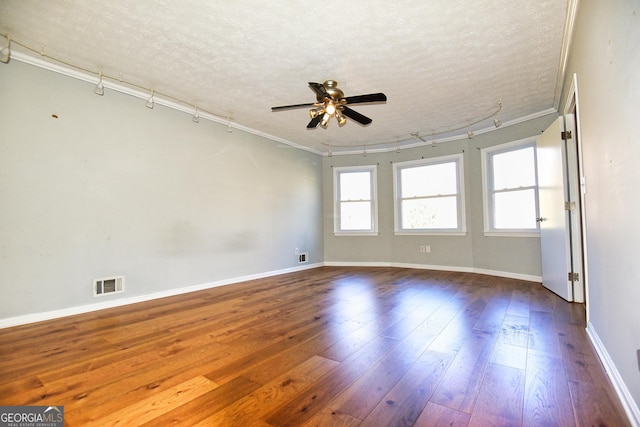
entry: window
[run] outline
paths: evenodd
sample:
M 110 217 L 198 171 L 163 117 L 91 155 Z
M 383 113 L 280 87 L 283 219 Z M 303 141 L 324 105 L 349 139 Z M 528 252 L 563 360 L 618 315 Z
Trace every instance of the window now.
M 355 167 L 334 167 L 334 210 L 334 230 L 335 234 L 352 235 L 377 235 L 377 197 L 376 193 L 377 171 L 377 166 L 357 166 Z
M 461 234 L 466 231 L 464 210 L 463 173 L 463 156 L 457 155 L 394 164 L 395 220 L 396 234 L 409 233 L 446 233 Z
M 482 150 L 483 185 L 484 201 L 485 234 L 529 235 L 538 235 L 539 227 L 536 221 L 538 204 L 535 141 L 531 140 L 525 140 L 497 146 Z

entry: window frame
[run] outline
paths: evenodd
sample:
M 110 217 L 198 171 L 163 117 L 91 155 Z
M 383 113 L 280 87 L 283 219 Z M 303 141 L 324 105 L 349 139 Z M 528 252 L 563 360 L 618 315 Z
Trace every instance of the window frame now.
M 464 175 L 464 158 L 463 154 L 448 155 L 403 162 L 393 163 L 393 180 L 394 202 L 394 231 L 395 235 L 442 235 L 461 236 L 466 235 L 467 230 L 466 223 L 466 217 Z M 458 228 L 446 228 L 402 229 L 402 219 L 401 179 L 400 175 L 402 170 L 409 168 L 444 164 L 447 163 L 455 163 L 456 167 L 456 186 L 457 216 Z
M 339 236 L 378 236 L 378 206 L 377 183 L 377 165 L 362 165 L 360 166 L 349 166 L 333 167 L 333 177 L 334 221 L 334 235 Z M 341 211 L 340 206 L 342 202 L 349 202 L 340 200 L 340 178 L 341 174 L 352 173 L 360 173 L 362 172 L 369 172 L 370 176 L 370 190 L 371 216 L 371 228 L 366 230 L 359 230 L 341 229 Z
M 502 192 L 506 189 L 497 190 L 493 189 L 493 164 L 492 159 L 494 155 L 505 153 L 531 147 L 533 147 L 534 163 L 535 185 L 527 187 L 518 187 L 523 190 L 533 189 L 535 196 L 535 217 L 539 218 L 539 202 L 537 164 L 537 150 L 535 137 L 532 137 L 493 146 L 481 149 L 481 159 L 483 200 L 484 236 L 526 237 L 540 237 L 540 225 L 537 221 L 535 229 L 516 229 L 494 228 L 494 212 L 493 195 L 498 192 Z

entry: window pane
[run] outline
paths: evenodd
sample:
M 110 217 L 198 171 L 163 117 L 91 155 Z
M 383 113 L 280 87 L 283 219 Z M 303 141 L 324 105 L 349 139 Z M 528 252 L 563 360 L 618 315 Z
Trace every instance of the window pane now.
M 352 172 L 350 173 L 340 173 L 340 200 L 370 200 L 371 196 L 371 192 L 370 188 L 371 182 L 371 172 Z
M 456 162 L 445 163 L 418 167 L 405 168 L 401 169 L 401 198 L 432 196 L 436 195 L 453 194 L 457 194 L 456 171 Z
M 340 205 L 340 230 L 372 230 L 371 202 L 342 202 Z
M 529 188 L 528 190 L 504 192 L 494 194 L 494 219 L 495 223 L 494 227 L 497 229 L 537 229 L 535 213 L 536 213 L 535 200 L 535 190 Z
M 443 197 L 426 199 L 408 200 L 402 201 L 402 216 L 401 220 L 403 229 L 454 229 L 458 227 L 457 212 L 457 200 L 454 195 L 449 197 Z
M 494 190 L 498 190 L 512 188 L 535 186 L 535 168 L 534 147 L 527 147 L 520 149 L 492 155 L 493 166 Z

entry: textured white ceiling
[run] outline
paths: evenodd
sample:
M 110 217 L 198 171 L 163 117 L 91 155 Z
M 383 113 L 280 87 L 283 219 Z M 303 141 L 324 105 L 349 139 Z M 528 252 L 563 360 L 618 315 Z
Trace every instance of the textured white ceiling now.
M 498 117 L 505 123 L 547 112 L 557 106 L 557 86 L 568 0 L 453 0 L 356 1 L 326 0 L 322 2 L 282 1 L 143 0 L 127 1 L 79 0 L 0 0 L 0 33 L 86 70 L 103 73 L 182 100 L 221 117 L 231 116 L 236 124 L 321 152 L 386 147 L 372 144 L 387 143 L 394 148 L 401 139 L 412 145 L 411 134 L 418 133 L 430 141 L 430 134 L 465 125 L 491 113 L 500 99 L 504 105 Z M 270 112 L 272 106 L 312 102 L 316 99 L 306 83 L 336 79 L 346 96 L 383 92 L 389 97 L 386 104 L 352 106 L 355 110 L 373 119 L 373 123 L 365 128 L 350 120 L 342 129 L 334 121 L 326 128 L 306 129 L 309 118 L 307 109 Z M 473 126 L 475 132 L 491 128 L 491 119 Z

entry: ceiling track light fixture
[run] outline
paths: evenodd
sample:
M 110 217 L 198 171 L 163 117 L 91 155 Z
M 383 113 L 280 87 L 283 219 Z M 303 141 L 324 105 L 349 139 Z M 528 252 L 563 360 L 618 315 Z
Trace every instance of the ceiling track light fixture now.
M 104 88 L 102 71 L 100 71 L 99 74 L 99 80 L 94 90 L 94 93 L 100 96 L 103 96 L 104 94 Z
M 10 36 L 6 36 L 7 41 L 7 45 L 1 48 L 0 51 L 0 62 L 4 63 L 8 63 L 10 59 L 11 53 L 11 38 Z
M 426 143 L 427 141 L 416 132 L 417 133 L 411 133 L 412 139 L 419 139 L 421 141 Z M 403 141 L 398 141 L 398 143 L 402 142 Z
M 199 123 L 199 113 L 197 105 L 194 106 L 195 110 L 192 119 L 193 122 L 198 123 Z
M 467 135 L 468 139 L 472 139 L 475 135 L 470 129 L 470 127 L 468 124 L 467 129 Z
M 154 89 L 151 89 L 151 95 L 148 99 L 145 105 L 147 108 L 152 109 L 154 108 Z
M 502 121 L 498 118 L 498 114 L 500 111 L 502 107 L 502 102 L 500 99 L 498 102 L 498 111 L 494 114 L 494 118 L 493 122 L 495 127 L 498 128 L 502 125 Z

